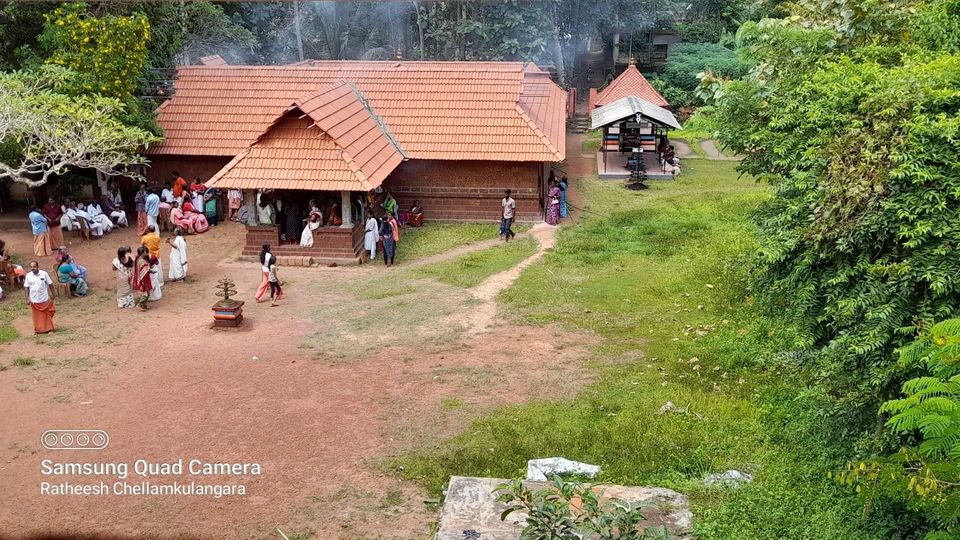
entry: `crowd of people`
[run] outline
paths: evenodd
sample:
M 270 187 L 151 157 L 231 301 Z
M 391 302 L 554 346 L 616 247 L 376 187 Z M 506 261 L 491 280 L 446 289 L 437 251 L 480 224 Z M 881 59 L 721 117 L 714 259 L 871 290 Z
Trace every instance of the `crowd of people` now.
M 164 283 L 186 281 L 188 271 L 186 235 L 203 233 L 218 222 L 218 190 L 207 188 L 198 177 L 190 184 L 175 171 L 159 193 L 144 183 L 139 184 L 133 203 L 137 214 L 136 228 L 141 240 L 137 247 L 121 246 L 111 264 L 116 278 L 117 307 L 123 309 L 137 307 L 142 310 L 162 298 Z M 55 311 L 52 289 L 56 283 L 67 284 L 71 296 L 81 297 L 89 294 L 90 286 L 87 269 L 72 257 L 65 246 L 63 230 L 87 230 L 92 237 L 103 237 L 117 227 L 130 226 L 119 189 L 111 184 L 99 201 L 76 202 L 70 199 L 58 204 L 52 197 L 42 208 L 30 207 L 29 218 L 34 239 L 34 253 L 38 258 L 55 254 L 54 278 L 41 269 L 36 261 L 31 261 L 28 270 L 16 265 L 11 266 L 17 277 L 23 280 L 37 333 L 52 331 Z M 403 227 L 423 225 L 424 207 L 416 200 L 408 211 L 400 211 L 398 201 L 385 189 L 356 196 L 351 202 L 350 216 L 356 223 L 363 219 L 363 245 L 370 262 L 382 252 L 384 265 L 394 265 Z M 311 198 L 302 211 L 295 198 L 279 195 L 269 190 L 259 190 L 255 209 L 259 223 L 280 225 L 280 240 L 306 247 L 314 246 L 314 234 L 321 226 L 338 226 L 344 223 L 338 200 Z M 282 282 L 278 276 L 277 259 L 269 244 L 263 244 L 259 258 L 263 278 L 255 296 L 258 302 L 265 301 L 268 293 L 272 306 L 283 298 Z M 569 214 L 567 201 L 568 178 L 558 178 L 551 172 L 548 184 L 545 214 L 547 224 L 556 225 Z M 508 188 L 501 202 L 500 238 L 507 242 L 517 236 L 512 229 L 518 205 Z M 242 191 L 232 189 L 227 192 L 228 220 L 246 222 Z M 0 262 L 12 263 L 6 244 L 0 239 Z M 161 252 L 164 242 L 170 248 L 165 281 Z M 163 241 L 160 236 L 160 224 L 168 222 L 174 233 Z

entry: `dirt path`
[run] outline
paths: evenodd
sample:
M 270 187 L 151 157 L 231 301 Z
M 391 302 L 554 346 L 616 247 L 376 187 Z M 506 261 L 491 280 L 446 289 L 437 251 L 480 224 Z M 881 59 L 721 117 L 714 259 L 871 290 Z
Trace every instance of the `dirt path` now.
M 320 538 L 425 538 L 436 515 L 418 486 L 401 480 L 384 467 L 390 457 L 408 449 L 432 445 L 464 429 L 472 419 L 497 406 L 534 399 L 558 398 L 557 387 L 573 393 L 592 378 L 581 363 L 591 338 L 554 329 L 490 324 L 496 315 L 495 295 L 553 245 L 553 228 L 533 228 L 539 251 L 516 268 L 490 278 L 473 291 L 445 288 L 399 267 L 283 268 L 288 296 L 278 308 L 250 300 L 261 278 L 256 264 L 236 261 L 243 229 L 230 223 L 189 239 L 191 283 L 166 285 L 163 299 L 145 313 L 116 309 L 110 261 L 117 245 L 137 243 L 129 230 L 95 242 L 73 243 L 72 254 L 90 270 L 94 295 L 58 303 L 57 332 L 46 337 L 25 337 L 0 345 L 0 401 L 3 405 L 0 457 L 0 530 L 6 539 L 45 533 L 84 533 L 201 538 L 277 538 L 275 527 Z M 57 496 L 39 494 L 40 482 L 113 483 L 116 478 L 45 476 L 40 472 L 40 459 L 97 462 L 171 461 L 178 459 L 262 464 L 262 475 L 242 477 L 131 477 L 125 481 L 244 483 L 246 495 L 225 497 Z M 97 428 L 110 433 L 110 446 L 96 455 L 43 450 L 39 434 L 52 428 Z M 210 329 L 213 286 L 223 276 L 234 278 L 245 308 L 246 325 L 238 332 Z M 494 315 L 481 326 L 454 333 L 440 325 L 446 313 L 470 313 L 478 302 Z M 428 264 L 494 245 L 497 240 L 475 243 L 417 263 Z M 30 250 L 29 231 L 3 233 L 15 253 Z M 20 333 L 29 334 L 30 321 L 24 315 L 13 322 Z M 32 366 L 12 366 L 14 358 L 28 359 Z M 342 359 L 332 353 L 338 350 L 350 353 Z
M 728 161 L 739 161 L 741 157 L 728 156 L 722 153 L 716 145 L 715 141 L 711 139 L 700 140 L 699 144 L 709 159 L 713 160 Z
M 534 226 L 530 232 L 538 244 L 537 252 L 506 271 L 493 275 L 472 289 L 473 297 L 481 303 L 470 312 L 467 332 L 474 335 L 486 332 L 497 319 L 498 306 L 496 299 L 498 294 L 512 285 L 525 269 L 541 259 L 547 250 L 552 249 L 555 243 L 557 227 L 544 223 Z

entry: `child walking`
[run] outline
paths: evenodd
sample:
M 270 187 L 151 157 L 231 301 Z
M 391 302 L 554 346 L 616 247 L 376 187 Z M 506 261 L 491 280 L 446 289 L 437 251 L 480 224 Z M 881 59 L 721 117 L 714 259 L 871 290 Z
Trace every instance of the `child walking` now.
M 271 307 L 278 305 L 277 302 L 283 298 L 282 282 L 278 279 L 276 258 L 272 258 L 269 268 L 268 282 L 270 287 Z

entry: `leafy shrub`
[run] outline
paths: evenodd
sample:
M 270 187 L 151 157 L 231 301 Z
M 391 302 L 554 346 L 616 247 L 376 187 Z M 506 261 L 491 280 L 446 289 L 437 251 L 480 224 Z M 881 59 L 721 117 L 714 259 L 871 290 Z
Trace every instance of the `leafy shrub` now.
M 955 135 L 960 127 L 960 57 L 936 51 L 919 52 L 909 30 L 916 21 L 910 9 L 872 9 L 866 4 L 846 13 L 849 2 L 838 0 L 820 11 L 812 5 L 789 20 L 768 22 L 741 30 L 742 43 L 764 67 L 748 78 L 725 85 L 716 110 L 721 142 L 747 155 L 740 168 L 773 186 L 776 195 L 755 215 L 761 235 L 755 285 L 768 308 L 796 326 L 801 336 L 795 346 L 817 353 L 807 366 L 819 389 L 856 415 L 850 420 L 865 432 L 872 431 L 877 405 L 896 390 L 906 374 L 896 364 L 893 351 L 923 327 L 960 312 L 960 261 L 955 252 L 960 235 L 960 142 Z
M 641 540 L 667 537 L 664 527 L 651 528 L 641 531 L 639 525 L 643 518 L 641 507 L 618 499 L 603 499 L 603 492 L 597 493 L 589 487 L 576 482 L 568 482 L 555 475 L 547 488 L 532 492 L 520 479 L 499 485 L 497 489 L 499 493 L 497 500 L 509 505 L 501 515 L 501 520 L 505 520 L 514 511 L 523 511 L 527 512 L 526 525 L 520 536 L 520 540 L 564 540 L 572 538 L 589 538 L 599 540 Z
M 672 105 L 679 106 L 701 103 L 694 94 L 700 83 L 699 75 L 704 72 L 709 72 L 720 78 L 737 78 L 746 74 L 748 67 L 737 55 L 734 51 L 716 43 L 680 43 L 672 47 L 664 70 L 651 82 Z
M 900 363 L 905 368 L 919 371 L 920 375 L 903 382 L 902 391 L 905 397 L 885 402 L 879 412 L 891 415 L 885 425 L 891 432 L 901 437 L 903 445 L 897 453 L 884 459 L 869 462 L 851 463 L 836 478 L 842 483 L 856 486 L 857 492 L 871 498 L 885 496 L 905 500 L 911 507 L 923 511 L 939 531 L 928 534 L 927 539 L 956 538 L 960 533 L 960 399 L 960 318 L 939 322 L 913 343 L 900 349 Z

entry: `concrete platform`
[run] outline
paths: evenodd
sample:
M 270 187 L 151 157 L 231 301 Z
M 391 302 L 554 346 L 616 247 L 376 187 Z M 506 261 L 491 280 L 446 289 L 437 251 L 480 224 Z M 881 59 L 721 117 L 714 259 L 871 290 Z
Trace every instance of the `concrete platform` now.
M 606 168 L 604 162 L 604 153 L 598 150 L 596 158 L 598 174 L 601 179 L 625 179 L 629 178 L 631 172 L 627 169 L 626 164 L 630 153 L 610 152 L 606 152 Z M 643 152 L 642 154 L 646 168 L 647 178 L 657 180 L 674 178 L 671 174 L 661 172 L 661 168 L 655 153 L 651 152 Z
M 516 512 L 509 515 L 505 521 L 500 521 L 500 515 L 507 506 L 496 501 L 496 486 L 508 480 L 491 478 L 461 477 L 455 476 L 450 480 L 435 540 L 518 540 L 525 523 L 526 513 Z M 672 538 L 683 540 L 691 539 L 692 517 L 687 498 L 678 492 L 663 488 L 608 485 L 595 485 L 595 491 L 603 490 L 605 497 L 621 499 L 630 503 L 647 502 L 650 506 L 642 511 L 645 517 L 640 527 L 652 527 L 665 526 Z M 546 487 L 546 482 L 524 482 L 531 490 Z

